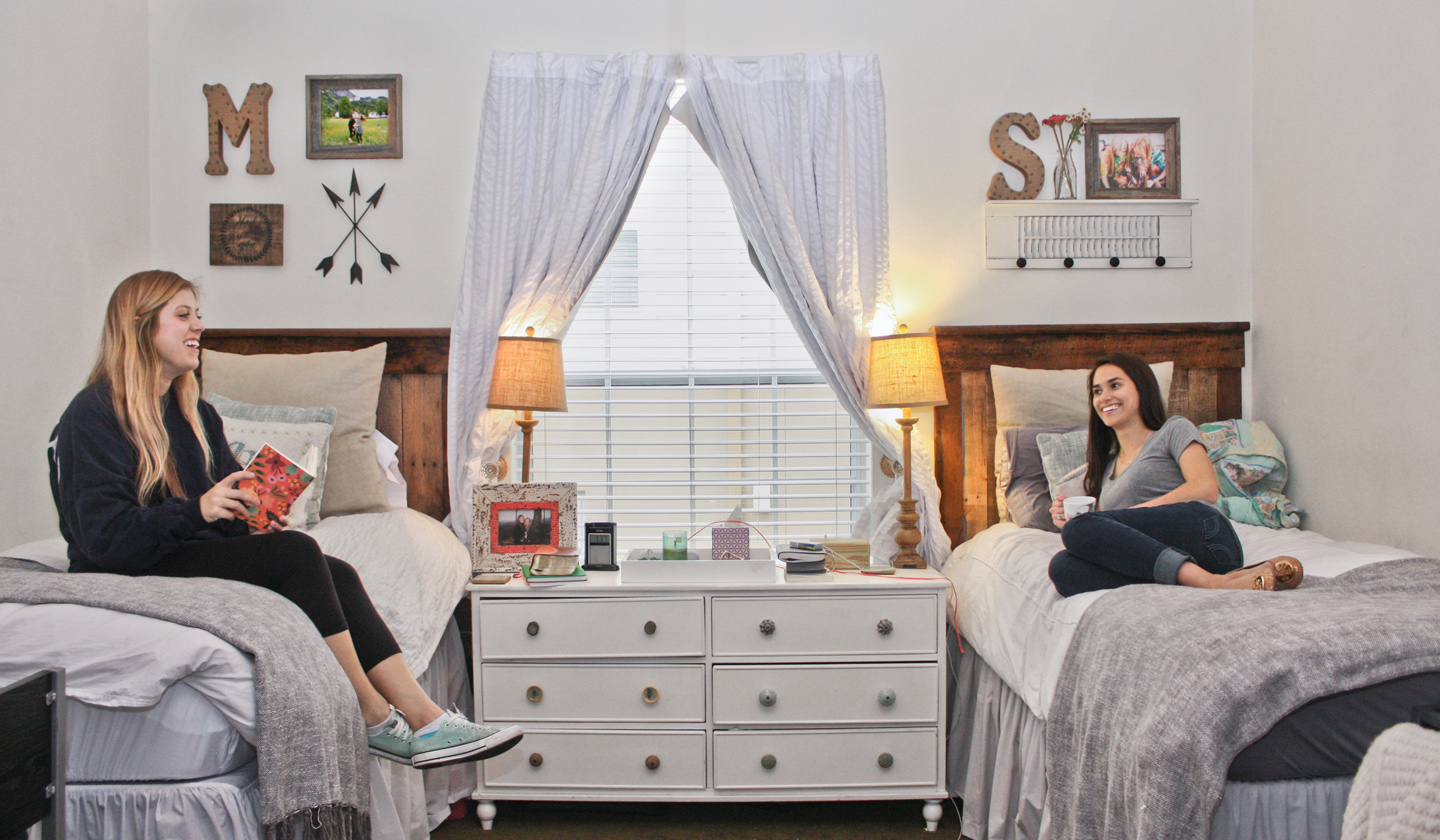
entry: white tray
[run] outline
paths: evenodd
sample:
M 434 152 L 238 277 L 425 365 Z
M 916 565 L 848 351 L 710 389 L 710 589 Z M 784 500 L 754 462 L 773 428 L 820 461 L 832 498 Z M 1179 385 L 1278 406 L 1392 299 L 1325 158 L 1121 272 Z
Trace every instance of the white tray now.
M 709 549 L 689 550 L 690 561 L 670 561 L 638 558 L 643 556 L 660 554 L 657 549 L 633 549 L 620 564 L 620 583 L 679 584 L 710 583 L 739 583 L 774 584 L 783 572 L 769 558 L 745 560 L 711 560 Z

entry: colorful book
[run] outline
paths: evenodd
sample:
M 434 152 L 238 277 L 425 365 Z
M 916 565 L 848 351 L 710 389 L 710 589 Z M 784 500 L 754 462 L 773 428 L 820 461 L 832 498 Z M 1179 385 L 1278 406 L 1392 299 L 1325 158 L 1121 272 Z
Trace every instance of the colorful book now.
M 246 513 L 237 517 L 260 530 L 266 530 L 274 523 L 279 523 L 282 517 L 288 516 L 294 502 L 314 480 L 313 476 L 267 443 L 256 454 L 245 469 L 255 474 L 256 478 L 244 478 L 237 483 L 237 487 L 254 492 L 260 501 L 259 506 L 246 506 Z

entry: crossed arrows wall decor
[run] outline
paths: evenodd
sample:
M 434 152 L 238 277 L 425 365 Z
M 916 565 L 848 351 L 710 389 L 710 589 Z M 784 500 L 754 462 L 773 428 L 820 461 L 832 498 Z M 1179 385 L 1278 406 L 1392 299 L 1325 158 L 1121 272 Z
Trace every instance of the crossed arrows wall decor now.
M 350 230 L 330 255 L 322 259 L 316 267 L 325 277 L 334 266 L 334 257 L 347 241 L 352 241 L 352 265 L 350 269 L 350 283 L 363 283 L 363 273 L 358 261 L 358 243 L 362 237 L 379 255 L 382 266 L 390 273 L 399 263 L 393 256 L 380 250 L 359 226 L 367 214 L 377 206 L 385 188 L 384 184 L 365 200 L 366 210 L 362 212 L 358 211 L 360 191 L 356 174 L 353 168 L 349 191 L 352 206 L 348 211 L 343 205 L 344 199 L 322 183 L 322 187 L 333 206 L 341 211 L 350 223 Z

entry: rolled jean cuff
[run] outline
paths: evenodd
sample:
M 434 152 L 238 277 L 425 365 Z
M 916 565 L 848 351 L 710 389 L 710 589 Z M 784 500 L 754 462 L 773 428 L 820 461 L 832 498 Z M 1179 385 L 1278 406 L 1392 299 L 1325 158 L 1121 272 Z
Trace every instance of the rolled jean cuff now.
M 1182 564 L 1193 561 L 1190 556 L 1174 548 L 1166 547 L 1157 557 L 1154 567 L 1154 580 L 1158 583 L 1172 585 L 1178 583 L 1178 572 Z

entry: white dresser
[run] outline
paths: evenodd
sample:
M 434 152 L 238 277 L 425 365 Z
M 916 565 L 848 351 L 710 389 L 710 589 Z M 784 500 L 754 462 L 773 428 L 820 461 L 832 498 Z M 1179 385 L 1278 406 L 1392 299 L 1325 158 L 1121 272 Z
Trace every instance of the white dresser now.
M 516 749 L 481 763 L 476 793 L 482 825 L 491 828 L 498 800 L 757 801 L 769 800 L 920 799 L 928 830 L 936 830 L 946 795 L 944 757 L 946 580 L 930 571 L 911 571 L 895 577 L 835 573 L 822 582 L 754 584 L 621 584 L 620 573 L 591 572 L 587 584 L 534 590 L 518 580 L 505 585 L 471 585 L 476 717 L 488 725 L 521 724 L 526 734 Z

